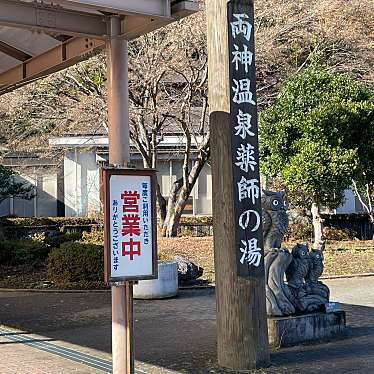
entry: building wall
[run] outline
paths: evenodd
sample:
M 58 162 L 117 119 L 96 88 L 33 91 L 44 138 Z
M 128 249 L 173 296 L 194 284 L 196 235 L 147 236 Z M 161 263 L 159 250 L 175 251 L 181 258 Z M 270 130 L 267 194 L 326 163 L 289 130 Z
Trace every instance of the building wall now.
M 342 214 L 361 213 L 365 213 L 365 211 L 362 205 L 359 200 L 351 189 L 348 189 L 344 191 L 344 200 L 343 204 L 338 207 L 335 211 L 336 214 Z
M 16 177 L 16 180 L 31 185 L 34 190 L 34 197 L 29 200 L 11 197 L 3 201 L 0 205 L 0 216 L 38 217 L 58 216 L 58 211 L 57 207 L 58 203 L 58 172 L 54 169 L 42 167 L 32 167 L 19 170 L 20 175 Z
M 95 150 L 86 151 L 82 152 L 68 152 L 65 157 L 64 166 L 65 216 L 95 216 L 100 212 L 101 206 L 100 200 L 99 171 L 98 158 Z M 212 215 L 212 179 L 210 165 L 205 165 L 192 192 L 185 209 L 185 214 L 192 215 Z M 175 160 L 161 159 L 156 167 L 158 171 L 157 176 L 163 196 L 168 199 L 172 184 L 182 176 L 182 160 L 174 159 Z M 345 197 L 346 199 L 344 204 L 336 209 L 336 213 L 340 214 L 357 212 L 357 202 L 352 190 L 345 190 Z M 130 162 L 137 168 L 143 168 L 142 161 L 137 158 Z M 24 208 L 29 212 L 33 209 L 25 203 Z M 0 212 L 5 209 L 3 203 L 0 207 Z M 53 196 L 52 192 L 48 195 Z
M 209 165 L 205 165 L 201 172 L 193 192 L 195 209 L 194 208 L 195 215 L 212 215 L 212 179 L 211 170 Z
M 8 216 L 10 213 L 10 199 L 4 199 L 0 204 L 0 215 L 1 217 Z
M 65 157 L 64 162 L 64 174 L 65 216 L 94 216 L 100 211 L 101 207 L 99 196 L 99 167 L 95 150 L 87 151 L 83 152 L 68 152 Z M 206 215 L 211 215 L 211 175 L 209 166 L 205 166 L 195 187 L 192 192 L 185 209 L 185 214 Z M 161 158 L 157 166 L 157 177 L 162 193 L 165 198 L 169 197 L 171 187 L 174 182 L 182 176 L 182 160 L 162 160 Z M 137 168 L 143 168 L 142 160 L 135 159 L 130 162 Z
M 58 199 L 64 199 L 66 216 L 89 216 L 94 217 L 101 211 L 99 176 L 99 167 L 95 150 L 79 152 L 72 151 L 67 153 L 64 160 L 64 173 L 62 182 L 63 186 L 59 185 L 59 178 L 57 168 L 39 167 L 27 167 L 20 170 L 20 180 L 29 183 L 34 186 L 36 197 L 30 200 L 15 198 L 9 198 L 0 203 L 0 216 L 16 215 L 23 217 L 34 216 L 38 217 L 55 216 L 61 214 L 61 209 L 58 209 Z M 211 170 L 209 165 L 205 165 L 186 205 L 185 214 L 192 215 L 212 215 L 212 185 Z M 172 184 L 182 176 L 182 161 L 177 159 L 172 160 L 160 159 L 157 168 L 157 177 L 164 197 L 168 198 Z M 349 188 L 345 193 L 345 203 L 336 209 L 336 214 L 345 214 L 363 212 L 362 206 Z M 140 158 L 132 160 L 132 164 L 138 168 L 144 167 Z
M 100 199 L 99 168 L 96 159 L 96 155 L 95 151 L 81 152 L 67 152 L 64 161 L 64 179 L 65 211 L 65 216 L 96 216 L 100 211 Z
M 36 215 L 40 217 L 49 217 L 58 215 L 57 208 L 58 187 L 57 178 L 57 173 L 52 175 L 47 175 L 39 176 L 38 179 L 36 207 Z
M 342 205 L 341 205 L 336 209 L 336 213 L 339 214 L 344 214 L 355 213 L 356 211 L 356 201 L 355 196 L 352 190 L 348 189 L 344 191 L 344 199 L 345 199 Z

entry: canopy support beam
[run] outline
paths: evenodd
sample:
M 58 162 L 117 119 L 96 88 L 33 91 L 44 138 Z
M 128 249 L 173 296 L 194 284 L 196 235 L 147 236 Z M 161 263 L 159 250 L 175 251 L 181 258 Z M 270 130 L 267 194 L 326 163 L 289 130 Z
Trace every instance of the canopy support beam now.
M 65 41 L 61 44 L 42 54 L 21 61 L 21 63 L 5 71 L 0 71 L 0 95 L 13 90 L 29 82 L 68 67 L 82 60 L 104 48 L 109 32 L 106 24 L 108 17 L 65 10 L 60 7 L 44 7 L 37 3 L 24 3 L 19 1 L 5 0 L 0 0 L 0 26 L 10 26 L 36 30 L 41 30 L 53 38 Z M 157 17 L 151 17 L 147 15 L 138 16 L 132 15 L 119 16 L 121 23 L 121 37 L 127 40 L 133 39 L 164 26 L 170 23 L 188 16 L 198 11 L 198 4 L 190 0 L 178 0 L 171 3 L 171 17 L 167 18 Z M 44 16 L 52 14 L 51 18 L 46 17 L 37 19 L 36 14 L 41 11 Z M 66 23 L 60 20 L 54 26 L 54 21 L 58 15 L 62 15 L 62 20 L 66 19 Z M 85 25 L 80 21 L 91 20 Z M 86 36 L 82 37 L 71 36 L 77 34 Z M 75 21 L 69 17 L 74 14 Z M 94 37 L 86 35 L 94 33 Z
M 22 64 L 18 65 L 14 68 L 7 71 L 0 75 L 0 95 L 23 85 L 35 79 L 37 79 L 65 68 L 87 58 L 87 55 L 92 54 L 105 46 L 105 41 L 99 39 L 85 38 L 72 38 L 43 54 L 26 61 Z
M 31 58 L 32 58 L 32 56 L 2 41 L 0 41 L 0 52 L 1 52 L 15 59 L 23 62 Z
M 79 12 L 43 4 L 18 2 L 7 0 L 0 0 L 0 5 L 1 9 L 0 16 L 0 25 L 19 28 L 25 28 L 29 30 L 39 30 L 47 32 L 52 32 L 74 36 L 87 36 L 99 38 L 104 38 L 107 33 L 105 17 L 88 13 Z

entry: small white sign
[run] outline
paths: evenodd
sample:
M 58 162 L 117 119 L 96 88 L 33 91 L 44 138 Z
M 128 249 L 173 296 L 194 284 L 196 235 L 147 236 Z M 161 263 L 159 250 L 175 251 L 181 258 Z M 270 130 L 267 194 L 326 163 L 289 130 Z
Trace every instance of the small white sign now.
M 120 279 L 139 279 L 150 278 L 154 276 L 154 245 L 152 213 L 152 187 L 150 175 L 109 175 L 109 196 L 107 209 L 110 213 L 107 217 L 109 220 L 109 233 L 108 237 L 110 254 L 109 259 L 109 276 L 111 280 Z

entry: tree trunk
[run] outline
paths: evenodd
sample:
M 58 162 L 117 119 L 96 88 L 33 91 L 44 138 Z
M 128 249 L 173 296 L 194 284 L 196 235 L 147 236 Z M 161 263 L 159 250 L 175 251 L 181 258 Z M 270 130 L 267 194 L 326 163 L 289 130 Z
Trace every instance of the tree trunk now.
M 171 212 L 168 212 L 168 216 L 167 225 L 165 228 L 165 235 L 163 236 L 169 237 L 173 237 L 177 236 L 178 229 L 183 211 L 186 205 L 189 194 L 189 191 L 184 190 L 183 188 L 178 197 L 178 199 L 173 208 Z
M 369 217 L 370 222 L 374 225 L 374 215 L 373 204 L 374 196 L 373 185 L 367 184 L 366 184 L 364 190 L 362 187 L 360 192 L 356 182 L 352 179 L 352 184 L 354 188 L 355 193 L 359 200 L 363 208 L 367 213 Z M 372 239 L 374 240 L 374 233 Z M 365 203 L 365 199 L 366 197 L 366 201 Z M 362 191 L 365 190 L 365 192 Z
M 167 210 L 166 207 L 166 201 L 164 197 L 162 195 L 159 183 L 156 183 L 156 193 L 157 207 L 157 211 L 158 225 L 160 229 L 163 227 L 166 217 Z
M 372 212 L 369 212 L 369 219 L 373 226 L 374 224 L 374 211 L 370 211 Z M 372 240 L 374 240 L 374 232 L 373 235 Z
M 321 245 L 321 243 L 323 239 L 323 221 L 320 215 L 320 206 L 318 203 L 314 202 L 312 205 L 311 210 L 313 221 L 314 237 L 313 248 L 315 249 L 319 249 Z
M 179 222 L 180 222 L 181 214 L 176 214 L 176 212 L 174 212 L 170 217 L 164 229 L 164 236 L 167 237 L 176 237 L 178 232 Z
M 207 135 L 201 145 L 199 156 L 195 162 L 190 172 L 188 168 L 189 160 L 188 152 L 186 152 L 183 168 L 183 177 L 175 181 L 172 186 L 167 203 L 167 208 L 165 203 L 165 218 L 160 230 L 160 234 L 165 237 L 173 237 L 177 236 L 177 232 L 182 214 L 188 199 L 200 173 L 210 155 L 210 150 L 209 146 L 210 142 L 210 137 Z
M 374 211 L 373 211 L 369 213 L 369 218 L 371 223 L 374 224 Z

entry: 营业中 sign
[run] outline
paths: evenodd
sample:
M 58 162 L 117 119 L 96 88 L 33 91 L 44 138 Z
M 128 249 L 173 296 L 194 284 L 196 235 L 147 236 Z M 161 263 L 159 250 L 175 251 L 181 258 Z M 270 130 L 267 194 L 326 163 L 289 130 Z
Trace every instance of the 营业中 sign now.
M 147 279 L 157 278 L 156 234 L 155 201 L 155 171 L 147 170 L 105 168 L 102 173 L 104 185 L 105 225 L 105 276 L 107 282 Z

